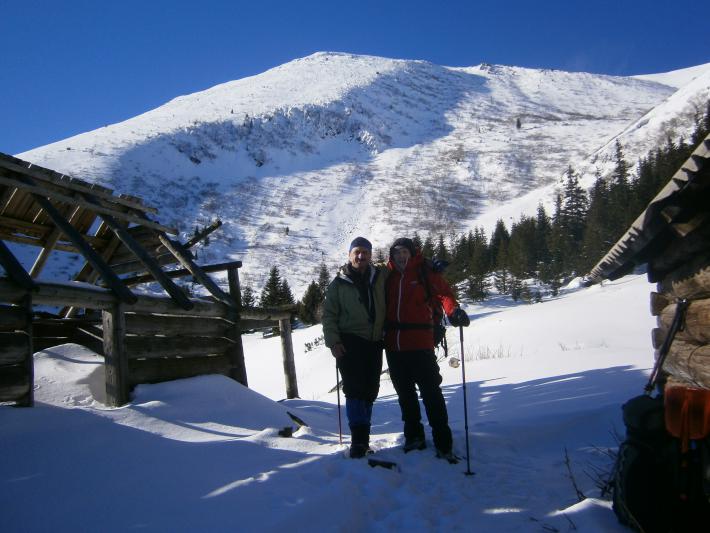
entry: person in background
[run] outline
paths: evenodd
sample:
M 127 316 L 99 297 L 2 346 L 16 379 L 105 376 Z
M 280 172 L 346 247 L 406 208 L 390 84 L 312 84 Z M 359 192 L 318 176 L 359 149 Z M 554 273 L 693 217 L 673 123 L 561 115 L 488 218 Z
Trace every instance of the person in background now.
M 391 247 L 388 267 L 390 274 L 386 281 L 386 303 L 385 348 L 391 379 L 397 394 L 404 424 L 404 452 L 426 449 L 426 443 L 416 387 L 418 387 L 424 404 L 438 458 L 444 458 L 453 463 L 459 461 L 453 452 L 452 434 L 448 423 L 448 413 L 440 385 L 442 380 L 434 351 L 434 327 L 432 316 L 435 305 L 441 305 L 451 324 L 456 327 L 469 325 L 470 321 L 465 311 L 460 308 L 450 287 L 441 275 L 433 270 L 409 238 L 397 238 Z
M 351 434 L 350 458 L 360 458 L 370 452 L 369 443 L 372 409 L 378 394 L 382 367 L 383 331 L 385 316 L 385 300 L 384 289 L 387 270 L 384 266 L 376 267 L 371 262 L 372 246 L 369 240 L 357 236 L 350 245 L 348 263 L 343 266 L 327 288 L 322 319 L 325 344 L 331 351 L 341 375 L 346 404 L 346 412 Z

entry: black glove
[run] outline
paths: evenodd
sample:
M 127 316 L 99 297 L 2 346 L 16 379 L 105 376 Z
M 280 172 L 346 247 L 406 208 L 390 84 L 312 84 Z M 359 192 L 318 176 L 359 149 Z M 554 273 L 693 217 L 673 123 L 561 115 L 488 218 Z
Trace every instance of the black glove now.
M 444 272 L 444 271 L 449 264 L 449 262 L 443 259 L 442 259 L 435 257 L 432 260 L 432 270 L 435 272 L 440 273 Z
M 455 327 L 466 327 L 470 325 L 470 320 L 467 314 L 464 310 L 458 307 L 447 317 L 451 325 Z

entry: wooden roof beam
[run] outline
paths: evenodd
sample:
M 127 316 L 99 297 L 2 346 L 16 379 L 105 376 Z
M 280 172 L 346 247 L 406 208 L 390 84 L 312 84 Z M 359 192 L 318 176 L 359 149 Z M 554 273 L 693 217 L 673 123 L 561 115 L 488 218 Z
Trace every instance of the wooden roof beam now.
M 0 168 L 0 184 L 22 189 L 34 195 L 40 195 L 44 197 L 50 197 L 55 200 L 70 204 L 80 205 L 98 213 L 112 215 L 119 219 L 145 226 L 150 227 L 155 230 L 177 235 L 177 229 L 166 227 L 143 216 L 129 212 L 123 212 L 111 206 L 107 206 L 102 201 L 100 205 L 92 204 L 68 190 L 64 190 L 59 186 L 50 187 L 41 186 L 34 182 L 31 177 L 21 174 Z
M 77 248 L 92 266 L 96 270 L 100 273 L 107 285 L 114 293 L 120 301 L 130 304 L 135 303 L 136 297 L 125 285 L 96 252 L 89 245 L 82 237 L 82 236 L 59 212 L 48 199 L 38 194 L 33 194 L 34 198 L 46 212 L 49 217 L 64 234 Z M 31 182 L 31 178 L 24 177 L 25 179 Z
M 112 230 L 118 238 L 139 260 L 150 273 L 156 279 L 175 302 L 179 306 L 187 310 L 191 309 L 193 305 L 185 294 L 170 278 L 165 275 L 160 266 L 138 243 L 123 226 L 121 226 L 111 215 L 100 215 L 103 220 Z M 85 198 L 92 203 L 96 202 L 95 198 L 85 194 Z
M 0 240 L 0 263 L 5 270 L 9 278 L 17 285 L 26 290 L 35 290 L 36 286 L 32 279 L 12 253 L 2 240 Z
M 170 240 L 165 234 L 159 232 L 158 237 L 163 244 L 175 257 L 193 276 L 199 282 L 219 301 L 233 308 L 239 307 L 233 298 L 219 288 L 213 280 L 192 260 L 191 255 L 179 242 Z
M 62 232 L 56 227 L 47 237 L 44 242 L 44 247 L 38 255 L 29 273 L 29 274 L 33 279 L 38 277 L 42 269 L 43 269 L 50 254 L 55 248 L 62 234 Z M 68 222 L 73 225 L 82 210 L 83 209 L 77 206 L 73 210 Z
M 239 261 L 238 261 L 210 265 L 204 265 L 200 266 L 203 272 L 207 273 L 224 271 L 236 268 L 241 268 L 243 262 Z M 150 274 L 143 274 L 128 278 L 122 278 L 124 282 L 127 286 L 131 286 L 143 283 L 147 283 L 155 281 L 154 277 Z M 192 275 L 190 271 L 186 269 L 178 269 L 164 272 L 169 278 L 178 278 Z
M 0 153 L 0 168 L 5 168 L 9 170 L 23 174 L 46 183 L 56 185 L 79 192 L 85 192 L 144 213 L 148 213 L 157 214 L 158 210 L 153 207 L 147 206 L 134 198 L 126 195 L 116 196 L 113 195 L 111 189 L 85 182 L 64 174 L 32 164 L 5 154 Z

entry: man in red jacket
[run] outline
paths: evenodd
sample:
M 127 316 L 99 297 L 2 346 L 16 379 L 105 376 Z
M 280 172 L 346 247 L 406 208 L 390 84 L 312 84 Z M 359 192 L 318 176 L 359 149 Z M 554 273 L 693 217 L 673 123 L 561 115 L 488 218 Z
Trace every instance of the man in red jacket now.
M 392 383 L 397 393 L 403 419 L 405 440 L 404 451 L 421 450 L 427 447 L 416 388 L 418 387 L 423 401 L 438 456 L 453 462 L 458 461 L 452 450 L 452 438 L 445 401 L 440 387 L 442 380 L 434 351 L 434 334 L 432 312 L 434 306 L 441 305 L 453 326 L 468 326 L 470 321 L 466 313 L 460 308 L 450 287 L 440 274 L 432 270 L 431 265 L 427 264 L 411 239 L 399 237 L 391 246 L 388 267 L 391 271 L 386 283 L 386 319 L 385 348 Z

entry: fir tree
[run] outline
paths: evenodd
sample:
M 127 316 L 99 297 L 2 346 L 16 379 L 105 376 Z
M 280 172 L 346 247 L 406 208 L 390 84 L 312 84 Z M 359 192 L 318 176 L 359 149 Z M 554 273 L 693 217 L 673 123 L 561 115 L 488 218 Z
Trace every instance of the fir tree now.
M 316 324 L 320 322 L 320 315 L 322 302 L 321 293 L 318 283 L 312 281 L 309 285 L 301 301 L 298 306 L 298 316 L 303 323 L 310 324 Z
M 450 262 L 451 258 L 449 252 L 445 244 L 443 234 L 439 234 L 437 243 L 434 249 L 434 254 L 433 256 Z
M 281 283 L 279 289 L 279 305 L 287 305 L 295 303 L 295 299 L 288 283 L 286 279 L 282 277 Z
M 244 307 L 256 307 L 256 296 L 253 289 L 249 286 L 246 286 L 242 292 L 241 297 L 241 305 Z
M 425 240 L 423 245 L 421 249 L 422 255 L 425 257 L 431 258 L 435 255 L 434 250 L 434 244 L 432 239 L 429 234 Z
M 281 301 L 281 277 L 278 268 L 275 266 L 271 268 L 269 276 L 260 296 L 260 307 L 271 307 L 280 305 Z
M 326 291 L 329 284 L 331 280 L 329 272 L 327 267 L 325 263 L 321 263 L 319 271 L 317 286 L 318 284 L 319 294 L 321 301 L 325 298 Z

